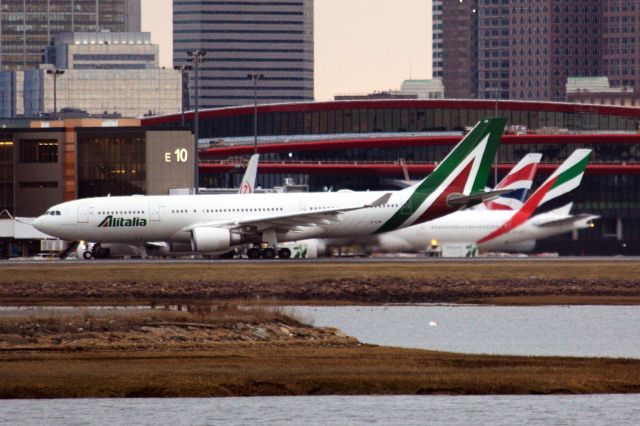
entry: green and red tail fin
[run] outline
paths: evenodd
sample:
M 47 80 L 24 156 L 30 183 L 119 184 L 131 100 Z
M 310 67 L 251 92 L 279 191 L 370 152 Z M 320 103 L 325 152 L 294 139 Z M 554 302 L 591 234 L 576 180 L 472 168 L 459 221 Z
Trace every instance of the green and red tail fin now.
M 453 149 L 428 177 L 417 184 L 403 190 L 402 193 L 404 200 L 402 207 L 385 223 L 376 232 L 385 232 L 427 221 L 443 216 L 457 210 L 457 206 L 450 205 L 446 199 L 451 195 L 471 195 L 480 193 L 484 191 L 506 122 L 506 118 L 483 118 Z
M 569 214 L 575 193 L 580 184 L 590 157 L 591 149 L 578 149 L 571 154 L 539 188 L 535 191 L 518 211 L 503 225 L 478 241 L 480 243 L 495 239 L 521 225 L 534 216 L 545 213 L 556 211 L 562 214 Z

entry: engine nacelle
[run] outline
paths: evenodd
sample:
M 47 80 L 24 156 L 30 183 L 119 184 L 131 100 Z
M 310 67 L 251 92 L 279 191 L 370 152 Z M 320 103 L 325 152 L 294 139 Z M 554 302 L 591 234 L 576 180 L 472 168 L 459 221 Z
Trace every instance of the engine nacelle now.
M 192 253 L 191 243 L 172 243 L 164 242 L 160 243 L 146 244 L 145 247 L 148 255 L 153 256 L 173 256 L 181 254 L 188 254 Z
M 192 230 L 191 247 L 194 252 L 201 253 L 217 252 L 229 249 L 231 245 L 240 243 L 239 238 L 227 229 L 208 227 L 197 227 Z
M 523 241 L 519 242 L 502 244 L 497 250 L 502 251 L 520 253 L 529 253 L 535 251 L 536 241 L 534 240 Z

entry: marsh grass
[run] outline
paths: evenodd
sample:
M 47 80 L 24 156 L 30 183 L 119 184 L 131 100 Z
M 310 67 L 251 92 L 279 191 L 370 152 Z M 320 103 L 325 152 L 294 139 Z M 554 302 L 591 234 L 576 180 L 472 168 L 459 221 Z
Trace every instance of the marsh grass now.
M 312 346 L 284 348 L 258 344 L 240 347 L 229 345 L 206 351 L 174 351 L 160 352 L 138 351 L 101 353 L 87 351 L 63 353 L 0 353 L 0 398 L 101 397 L 196 397 L 216 396 L 400 394 L 543 394 L 622 393 L 640 392 L 640 361 L 636 360 L 465 355 L 404 349 L 375 347 L 366 345 L 340 348 Z
M 607 262 L 590 260 L 569 262 L 557 261 L 513 261 L 487 260 L 480 262 L 445 262 L 439 261 L 372 263 L 318 263 L 292 262 L 268 264 L 240 263 L 207 263 L 101 264 L 97 262 L 82 264 L 58 262 L 39 265 L 12 265 L 3 267 L 0 273 L 0 284 L 12 283 L 119 282 L 152 282 L 173 283 L 189 281 L 224 282 L 277 283 L 284 281 L 295 283 L 303 283 L 315 280 L 350 278 L 362 279 L 384 277 L 403 279 L 462 279 L 475 280 L 498 279 L 529 279 L 533 277 L 545 279 L 576 279 L 589 280 L 608 279 L 632 280 L 640 278 L 640 262 L 626 261 Z

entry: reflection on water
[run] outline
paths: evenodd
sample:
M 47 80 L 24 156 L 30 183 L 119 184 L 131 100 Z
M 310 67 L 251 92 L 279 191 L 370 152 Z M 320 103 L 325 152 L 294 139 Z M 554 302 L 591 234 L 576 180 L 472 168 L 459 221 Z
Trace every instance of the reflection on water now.
M 613 357 L 640 358 L 640 306 L 566 306 L 510 307 L 454 305 L 445 306 L 430 305 L 423 306 L 394 306 L 296 307 L 295 311 L 304 317 L 313 319 L 314 325 L 336 327 L 363 342 L 382 345 L 472 353 Z
M 372 397 L 368 396 L 278 397 L 200 399 L 92 399 L 70 400 L 24 400 L 0 401 L 0 424 L 47 425 L 74 425 L 97 424 L 124 425 L 136 424 L 147 425 L 165 424 L 178 425 L 313 425 L 317 424 L 336 425 L 376 424 L 385 425 L 451 425 L 462 424 L 507 425 L 601 424 L 636 425 L 640 415 L 640 397 L 636 395 L 596 395 L 592 396 L 419 396 Z

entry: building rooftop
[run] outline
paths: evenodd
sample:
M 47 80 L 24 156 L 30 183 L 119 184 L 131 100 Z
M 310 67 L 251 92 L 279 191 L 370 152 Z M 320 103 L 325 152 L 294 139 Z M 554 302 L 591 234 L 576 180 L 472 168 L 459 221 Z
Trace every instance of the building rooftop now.
M 597 77 L 568 77 L 567 81 L 566 90 L 567 94 L 580 92 L 601 93 L 619 93 L 624 91 L 625 88 L 611 87 L 608 77 L 604 76 L 599 76 Z
M 85 44 L 125 44 L 129 45 L 142 44 L 151 44 L 151 34 L 148 32 L 66 32 L 56 35 L 54 43 L 57 45 L 64 44 L 74 44 L 78 45 Z

